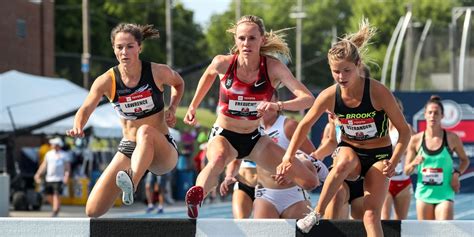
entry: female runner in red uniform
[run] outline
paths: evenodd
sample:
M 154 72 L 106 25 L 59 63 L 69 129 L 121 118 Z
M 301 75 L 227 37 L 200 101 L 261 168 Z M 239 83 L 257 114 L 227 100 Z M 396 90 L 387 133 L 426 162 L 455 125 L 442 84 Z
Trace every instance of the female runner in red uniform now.
M 249 15 L 243 17 L 228 31 L 234 34 L 235 44 L 231 55 L 219 55 L 215 57 L 204 73 L 200 80 L 195 94 L 184 119 L 185 124 L 194 125 L 198 122 L 195 116 L 196 110 L 217 77 L 220 83 L 220 90 L 218 116 L 210 135 L 208 146 L 207 155 L 209 162 L 197 177 L 196 185 L 187 192 L 185 201 L 188 208 L 188 214 L 192 219 L 198 216 L 198 208 L 207 193 L 216 186 L 218 176 L 232 160 L 245 158 L 253 161 L 262 168 L 273 172 L 280 161 L 274 157 L 282 157 L 285 151 L 267 136 L 262 136 L 260 129 L 260 117 L 268 110 L 289 110 L 298 111 L 308 108 L 314 99 L 308 89 L 300 82 L 296 80 L 284 63 L 273 56 L 277 54 L 289 57 L 289 50 L 286 44 L 276 32 L 266 32 L 263 20 L 256 16 Z M 289 179 L 306 189 L 311 189 L 317 185 L 317 179 L 298 160 L 289 172 Z M 284 101 L 270 102 L 274 89 L 281 84 L 287 87 L 294 95 L 293 99 Z

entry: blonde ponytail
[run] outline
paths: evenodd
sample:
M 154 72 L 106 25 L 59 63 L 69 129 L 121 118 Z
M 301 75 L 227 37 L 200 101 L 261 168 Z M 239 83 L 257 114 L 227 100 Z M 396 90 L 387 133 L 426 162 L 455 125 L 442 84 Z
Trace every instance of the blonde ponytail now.
M 371 27 L 367 18 L 364 18 L 359 25 L 359 31 L 355 33 L 347 35 L 331 47 L 331 48 L 328 52 L 328 58 L 329 62 L 331 62 L 343 60 L 347 60 L 356 63 L 361 62 L 367 52 L 367 45 L 371 38 L 375 35 L 376 31 L 375 27 Z
M 232 25 L 227 31 L 227 32 L 235 35 L 237 27 L 241 24 L 247 23 L 251 23 L 257 25 L 261 34 L 261 35 L 265 37 L 265 41 L 264 45 L 260 49 L 260 54 L 264 55 L 276 57 L 278 55 L 291 62 L 291 57 L 290 50 L 285 40 L 286 34 L 282 32 L 290 28 L 267 32 L 264 25 L 263 21 L 260 17 L 252 15 L 247 15 L 242 17 L 238 20 L 236 24 Z M 231 54 L 235 54 L 239 52 L 236 45 L 234 45 L 230 51 Z

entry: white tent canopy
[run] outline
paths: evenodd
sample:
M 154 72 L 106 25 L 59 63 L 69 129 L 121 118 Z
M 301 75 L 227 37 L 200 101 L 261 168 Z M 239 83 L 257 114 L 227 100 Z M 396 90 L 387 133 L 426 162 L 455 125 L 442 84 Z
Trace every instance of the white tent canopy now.
M 37 76 L 15 71 L 9 71 L 4 73 L 0 74 L 0 132 L 4 132 L 13 131 L 13 128 L 19 129 L 37 124 L 65 113 L 73 111 L 78 109 L 87 95 L 88 91 L 80 87 L 65 79 Z M 92 126 L 94 135 L 101 137 L 122 137 L 120 122 L 113 109 L 110 105 L 103 105 L 96 109 L 87 123 L 86 128 Z M 42 128 L 35 130 L 34 133 L 58 134 L 64 134 L 66 130 L 71 128 L 73 124 L 73 117 L 69 117 Z
M 37 76 L 13 70 L 0 74 L 0 132 L 8 132 L 13 131 L 13 126 L 18 129 L 35 125 L 39 123 L 58 116 L 78 109 L 81 105 L 87 95 L 88 91 L 65 79 L 59 78 Z M 120 120 L 111 105 L 102 105 L 93 112 L 86 125 L 86 128 L 92 127 L 94 136 L 105 138 L 107 137 L 114 138 L 118 138 L 122 137 L 122 128 L 120 124 Z M 66 130 L 72 128 L 74 118 L 71 116 L 39 129 L 34 130 L 33 133 L 56 134 L 65 134 Z M 180 134 L 178 130 L 170 128 L 170 133 L 178 143 L 180 140 Z
M 38 76 L 24 73 L 13 70 L 0 74 L 0 132 L 6 132 L 13 131 L 13 128 L 18 129 L 31 126 L 66 113 L 76 110 L 80 107 L 87 95 L 88 91 L 65 79 Z M 105 138 L 107 137 L 118 138 L 122 137 L 122 131 L 120 121 L 111 105 L 102 105 L 95 110 L 89 119 L 85 128 L 92 127 L 94 136 Z M 56 134 L 65 134 L 66 130 L 72 128 L 73 122 L 73 116 L 71 116 L 39 129 L 33 131 L 33 133 Z M 178 143 L 180 140 L 180 134 L 178 130 L 169 128 L 169 132 L 175 139 Z

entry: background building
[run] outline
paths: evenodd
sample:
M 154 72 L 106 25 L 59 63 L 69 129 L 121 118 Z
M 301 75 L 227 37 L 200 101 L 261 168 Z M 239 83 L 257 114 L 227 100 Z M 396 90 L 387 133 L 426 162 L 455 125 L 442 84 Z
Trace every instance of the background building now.
M 18 0 L 14 1 L 6 0 L 0 0 L 0 16 L 2 16 L 0 23 L 0 42 L 2 42 L 2 52 L 0 55 L 0 72 L 4 72 L 10 70 L 16 70 L 36 75 L 51 76 L 55 76 L 54 59 L 55 54 L 54 39 L 55 30 L 54 23 L 54 0 Z

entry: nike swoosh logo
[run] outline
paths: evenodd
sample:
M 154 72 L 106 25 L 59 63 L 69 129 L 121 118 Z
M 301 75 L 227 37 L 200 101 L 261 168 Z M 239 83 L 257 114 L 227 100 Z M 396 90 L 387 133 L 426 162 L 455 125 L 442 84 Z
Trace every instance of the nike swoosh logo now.
M 253 136 L 250 138 L 253 140 L 259 136 L 259 134 L 257 134 Z
M 258 87 L 266 82 L 267 81 L 262 81 L 257 83 L 256 81 L 254 84 L 255 87 Z

